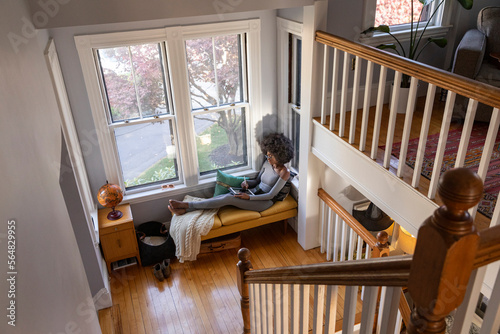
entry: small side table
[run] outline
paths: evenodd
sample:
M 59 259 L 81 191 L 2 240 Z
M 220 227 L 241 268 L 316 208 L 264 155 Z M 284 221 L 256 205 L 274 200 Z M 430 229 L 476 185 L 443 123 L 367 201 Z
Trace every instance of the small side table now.
M 139 264 L 141 264 L 139 251 L 137 241 L 130 204 L 116 206 L 116 210 L 122 211 L 123 215 L 120 219 L 114 220 L 108 220 L 107 217 L 112 208 L 107 208 L 98 210 L 99 233 L 101 245 L 103 250 L 108 272 L 111 273 L 111 263 L 117 261 L 133 257 L 136 257 Z

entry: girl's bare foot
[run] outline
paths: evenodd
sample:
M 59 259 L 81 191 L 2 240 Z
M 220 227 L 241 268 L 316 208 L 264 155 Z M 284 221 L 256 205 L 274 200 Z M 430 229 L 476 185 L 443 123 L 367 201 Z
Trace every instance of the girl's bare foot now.
M 184 202 L 170 199 L 169 202 L 170 206 L 175 209 L 187 209 L 189 207 L 189 203 L 188 202 Z
M 169 204 L 168 208 L 173 215 L 182 215 L 186 213 L 186 209 L 178 208 L 179 209 L 174 208 L 170 205 Z

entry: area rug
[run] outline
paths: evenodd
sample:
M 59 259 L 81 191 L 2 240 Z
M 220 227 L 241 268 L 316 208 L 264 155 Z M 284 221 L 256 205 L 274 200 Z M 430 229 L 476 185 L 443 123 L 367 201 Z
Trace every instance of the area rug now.
M 484 190 L 483 199 L 479 202 L 478 211 L 491 219 L 500 189 L 500 131 L 498 132 L 489 167 L 484 185 Z M 477 172 L 481 157 L 486 136 L 488 129 L 488 123 L 476 123 L 473 128 L 468 148 L 464 166 Z M 449 169 L 454 167 L 462 130 L 461 128 L 449 131 L 448 141 L 446 146 L 441 173 Z M 439 133 L 428 136 L 424 157 L 422 170 L 421 174 L 425 177 L 430 180 L 432 176 L 433 165 L 439 139 Z M 406 164 L 414 169 L 419 138 L 409 140 L 409 144 Z M 393 147 L 392 155 L 398 158 L 400 151 L 400 143 L 395 143 Z

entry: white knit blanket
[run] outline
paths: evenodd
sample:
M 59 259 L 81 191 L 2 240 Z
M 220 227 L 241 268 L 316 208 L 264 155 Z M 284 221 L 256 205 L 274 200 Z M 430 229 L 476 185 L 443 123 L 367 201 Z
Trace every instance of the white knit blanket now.
M 201 236 L 207 234 L 213 226 L 214 220 L 214 215 L 217 213 L 218 209 L 208 209 L 204 210 L 197 210 L 185 213 L 184 215 L 173 215 L 170 227 L 170 233 L 176 245 L 176 254 L 175 254 L 181 263 L 185 261 L 194 261 L 199 253 L 201 244 Z M 186 195 L 183 201 L 199 201 L 204 199 L 187 195 Z

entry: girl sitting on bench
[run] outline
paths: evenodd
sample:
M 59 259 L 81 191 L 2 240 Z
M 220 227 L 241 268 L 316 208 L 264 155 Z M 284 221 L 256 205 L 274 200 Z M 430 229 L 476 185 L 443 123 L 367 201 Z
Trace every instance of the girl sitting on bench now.
M 253 194 L 245 192 L 234 195 L 230 193 L 224 194 L 200 201 L 192 202 L 186 202 L 174 200 L 170 200 L 168 208 L 174 215 L 182 215 L 189 211 L 198 210 L 219 208 L 223 206 L 230 205 L 246 210 L 259 211 L 263 211 L 269 208 L 277 201 L 283 200 L 289 192 L 290 187 L 290 183 L 294 175 L 288 169 L 285 165 L 293 158 L 294 152 L 291 140 L 280 133 L 272 133 L 264 137 L 260 144 L 261 149 L 266 159 L 259 173 L 255 179 L 243 181 L 241 185 L 242 189 L 250 189 Z

